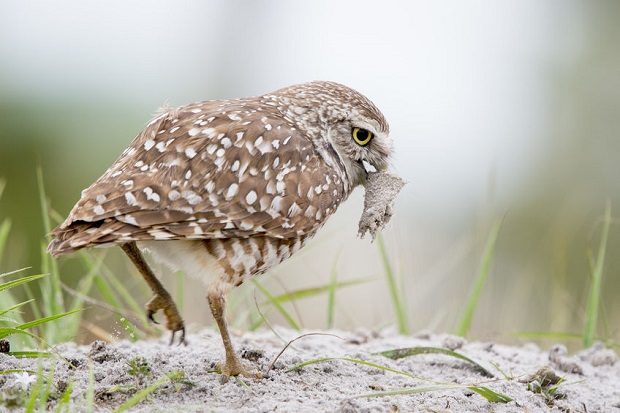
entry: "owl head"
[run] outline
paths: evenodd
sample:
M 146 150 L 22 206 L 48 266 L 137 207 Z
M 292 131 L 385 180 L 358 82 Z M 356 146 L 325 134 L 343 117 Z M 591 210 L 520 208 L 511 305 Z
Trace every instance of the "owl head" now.
M 382 170 L 387 168 L 393 149 L 392 141 L 389 136 L 389 126 L 384 116 L 370 100 L 358 92 L 346 86 L 333 82 L 318 81 L 292 86 L 273 93 L 285 102 L 289 116 L 302 127 L 315 144 L 324 157 L 332 157 L 344 167 L 353 187 L 365 182 L 367 172 L 373 169 Z

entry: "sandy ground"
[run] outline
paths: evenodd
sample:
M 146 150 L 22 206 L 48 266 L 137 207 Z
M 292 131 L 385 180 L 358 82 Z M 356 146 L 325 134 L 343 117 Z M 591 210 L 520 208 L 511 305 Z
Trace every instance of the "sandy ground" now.
M 85 411 L 85 394 L 88 388 L 89 364 L 94 367 L 96 411 L 111 412 L 138 391 L 164 377 L 167 372 L 181 370 L 192 385 L 167 382 L 130 411 L 141 412 L 169 411 L 190 412 L 210 411 L 271 412 L 392 412 L 541 412 L 552 411 L 575 412 L 620 412 L 620 364 L 616 354 L 599 344 L 570 357 L 561 344 L 544 351 L 532 344 L 516 347 L 480 342 L 469 342 L 456 336 L 421 334 L 410 337 L 388 332 L 357 331 L 353 332 L 332 331 L 303 337 L 287 348 L 264 379 L 231 379 L 225 384 L 212 369 L 223 353 L 218 331 L 207 329 L 188 335 L 189 346 L 169 346 L 167 340 L 107 343 L 96 342 L 87 347 L 70 343 L 59 345 L 57 351 L 78 367 L 74 369 L 58 358 L 46 359 L 45 370 L 54 367 L 54 385 L 63 390 L 70 381 L 74 382 L 70 411 Z M 235 333 L 232 340 L 245 358 L 265 372 L 289 340 L 299 337 L 302 333 L 278 327 L 279 338 L 273 331 Z M 466 387 L 445 389 L 422 393 L 376 397 L 361 397 L 373 393 L 432 386 L 435 382 L 485 386 L 512 399 L 509 403 L 492 403 Z M 425 354 L 393 360 L 375 353 L 388 350 L 416 346 L 431 346 L 451 349 L 472 359 L 491 372 L 494 377 L 488 377 L 470 363 L 443 354 Z M 564 380 L 554 398 L 533 392 L 532 376 L 545 365 Z M 334 360 L 306 366 L 296 371 L 286 371 L 299 363 L 323 357 L 346 357 L 378 364 L 419 377 L 415 378 L 365 365 L 341 360 Z M 0 353 L 0 370 L 21 369 L 37 370 L 37 360 L 17 358 Z M 21 386 L 15 373 L 0 375 L 0 393 Z M 131 376 L 128 361 L 142 356 L 148 374 Z M 48 406 L 54 409 L 56 401 Z
M 43 361 L 44 377 L 51 377 L 55 396 L 50 399 L 48 410 L 58 405 L 58 396 L 72 385 L 69 411 L 88 411 L 89 378 L 94 371 L 94 395 L 95 411 L 113 411 L 146 389 L 157 389 L 130 410 L 138 412 L 231 412 L 526 412 L 620 412 L 620 363 L 615 353 L 598 345 L 571 357 L 561 344 L 544 351 L 532 344 L 519 347 L 468 341 L 455 336 L 423 334 L 401 336 L 389 331 L 377 332 L 359 330 L 352 332 L 333 331 L 304 336 L 285 349 L 286 343 L 305 334 L 279 327 L 276 333 L 272 331 L 234 334 L 233 343 L 249 365 L 254 363 L 266 376 L 262 379 L 231 379 L 223 384 L 222 376 L 212 371 L 224 353 L 219 333 L 211 328 L 188 335 L 188 346 L 168 346 L 167 340 L 107 343 L 96 342 L 87 347 L 69 343 L 57 346 L 58 356 Z M 387 223 L 392 214 L 392 203 L 404 182 L 396 176 L 384 173 L 369 174 L 365 198 L 366 206 L 359 224 L 360 235 L 370 232 L 372 237 Z M 34 374 L 9 372 L 5 370 L 39 370 L 38 360 L 17 358 L 0 352 L 0 399 L 0 411 L 8 410 L 7 403 L 32 391 Z M 480 365 L 444 354 L 424 354 L 394 359 L 376 353 L 411 347 L 432 347 L 454 350 Z M 469 387 L 483 386 L 506 397 L 507 402 L 490 402 Z M 333 359 L 295 369 L 299 364 L 320 358 Z M 409 390 L 409 394 L 387 395 L 381 393 Z M 412 393 L 415 389 L 433 387 L 433 391 Z M 166 378 L 175 371 L 178 379 L 174 383 Z M 385 366 L 381 369 L 368 363 Z

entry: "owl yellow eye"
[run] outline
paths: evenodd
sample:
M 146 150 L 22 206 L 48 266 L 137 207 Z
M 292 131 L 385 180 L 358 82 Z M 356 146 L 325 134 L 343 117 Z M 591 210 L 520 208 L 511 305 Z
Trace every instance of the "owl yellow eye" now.
M 352 136 L 355 142 L 361 146 L 365 146 L 371 141 L 373 137 L 373 133 L 365 129 L 355 127 L 352 131 Z

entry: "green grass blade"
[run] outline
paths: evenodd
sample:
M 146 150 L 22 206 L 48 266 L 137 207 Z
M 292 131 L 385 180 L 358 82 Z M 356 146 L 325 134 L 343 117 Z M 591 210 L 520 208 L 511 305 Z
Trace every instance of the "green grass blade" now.
M 482 386 L 468 386 L 467 388 L 477 393 L 483 397 L 488 401 L 494 403 L 507 403 L 513 400 L 513 399 L 505 395 L 500 394 L 493 391 L 486 387 Z
M 48 352 L 38 351 L 11 351 L 7 353 L 7 354 L 20 358 L 40 358 L 42 357 L 47 358 L 52 356 L 52 354 Z
M 31 299 L 14 305 L 1 311 L 0 312 L 0 317 L 4 316 L 3 315 L 8 313 L 24 305 L 31 303 L 35 299 Z
M 11 225 L 11 221 L 7 218 L 0 225 L 0 261 L 1 263 L 4 250 L 10 229 Z M 0 178 L 0 199 L 3 193 L 6 186 L 6 181 L 4 178 Z
M 290 314 L 282 305 L 262 284 L 255 279 L 251 279 L 253 283 L 276 309 L 287 321 L 292 328 L 299 331 L 301 328 L 300 326 L 294 319 Z
M 10 327 L 0 327 L 0 339 L 6 338 L 7 337 L 13 334 L 23 334 L 28 336 L 41 342 L 46 344 L 44 340 L 40 337 L 34 334 L 24 330 L 18 328 Z
M 43 307 L 40 315 L 51 315 L 60 313 L 65 311 L 64 299 L 61 286 L 59 270 L 57 261 L 50 256 L 47 252 L 47 245 L 51 240 L 50 234 L 52 230 L 49 203 L 46 196 L 42 168 L 39 163 L 36 169 L 40 207 L 45 234 L 45 241 L 41 246 L 41 263 L 43 271 L 52 275 L 41 281 L 40 287 L 42 298 L 41 302 Z M 66 334 L 63 329 L 57 327 L 52 324 L 44 326 L 45 330 L 44 334 L 50 342 L 58 342 L 62 336 Z
M 47 405 L 49 400 L 52 395 L 55 371 L 54 373 L 54 364 L 52 363 L 49 368 L 46 378 L 44 375 L 43 367 L 40 359 L 39 372 L 40 376 L 45 379 L 42 385 L 42 390 L 40 395 L 38 399 L 39 404 L 38 411 L 42 412 L 48 410 Z
M 490 402 L 499 403 L 506 403 L 512 401 L 510 397 L 497 393 L 483 386 L 478 386 L 456 385 L 449 384 L 445 385 L 441 385 L 417 387 L 413 388 L 399 389 L 389 391 L 372 393 L 358 396 L 366 398 L 373 397 L 381 397 L 399 395 L 406 395 L 424 393 L 438 391 L 467 388 L 479 394 Z
M 427 381 L 430 380 L 402 371 L 398 370 L 385 366 L 359 359 L 355 359 L 344 357 L 324 357 L 326 358 L 321 358 L 309 360 L 296 365 L 292 367 L 285 371 L 286 373 L 294 371 L 310 365 L 321 363 L 329 361 L 344 361 L 376 368 L 385 371 L 394 373 L 416 379 Z
M 325 293 L 329 293 L 330 289 L 335 288 L 337 289 L 355 285 L 374 280 L 373 278 L 368 277 L 366 278 L 362 278 L 336 283 L 334 287 L 332 287 L 331 283 L 323 286 L 313 287 L 292 291 L 273 297 L 274 300 L 280 303 L 294 301 L 319 295 Z
M 7 217 L 0 225 L 0 263 L 2 258 L 8 237 L 11 227 L 11 222 Z
M 393 305 L 398 328 L 399 334 L 408 334 L 408 326 L 404 301 L 399 291 L 403 291 L 399 287 L 389 259 L 383 238 L 380 232 L 378 233 L 376 238 L 387 283 Z
M 3 291 L 7 289 L 12 288 L 19 285 L 30 282 L 35 280 L 46 276 L 46 274 L 39 274 L 37 275 L 27 276 L 11 281 L 1 284 L 0 285 L 0 291 Z
M 69 315 L 74 314 L 83 310 L 79 309 L 63 313 L 53 315 L 39 319 L 28 322 L 15 327 L 17 329 L 24 330 L 36 326 L 50 322 Z
M 41 373 L 41 366 L 39 366 L 39 370 L 37 374 L 37 380 L 31 388 L 30 391 L 30 396 L 27 401 L 25 407 L 24 411 L 27 413 L 31 413 L 35 411 L 36 407 L 36 403 L 40 393 L 43 389 L 43 376 Z
M 488 277 L 493 257 L 497 239 L 502 225 L 502 220 L 498 220 L 494 224 L 488 237 L 481 261 L 479 270 L 475 280 L 473 288 L 469 296 L 462 319 L 457 330 L 456 334 L 460 336 L 466 336 L 470 328 L 473 317 L 481 296 L 482 291 Z
M 441 354 L 450 356 L 467 362 L 473 365 L 477 371 L 488 377 L 494 377 L 493 374 L 478 363 L 471 359 L 461 354 L 445 348 L 429 347 L 412 347 L 408 348 L 404 348 L 389 350 L 378 353 L 376 353 L 394 360 L 422 354 Z
M 69 381 L 65 390 L 61 395 L 58 400 L 58 402 L 54 412 L 58 413 L 69 410 L 69 405 L 71 397 L 73 391 L 74 383 L 73 381 Z
M 90 263 L 91 265 L 87 267 L 88 272 L 81 278 L 77 288 L 77 294 L 73 296 L 73 299 L 69 307 L 68 311 L 75 311 L 84 307 L 85 301 L 83 297 L 87 296 L 91 289 L 94 281 L 93 280 L 102 264 L 104 256 L 100 255 L 95 261 Z M 63 332 L 66 337 L 76 337 L 79 331 L 82 321 L 82 315 L 78 317 L 72 317 L 65 322 L 63 326 Z M 63 288 L 62 282 L 60 287 Z
M 139 403 L 144 400 L 158 389 L 164 384 L 170 380 L 170 377 L 165 376 L 138 392 L 115 410 L 115 413 L 121 413 L 126 411 L 130 409 Z
M 330 283 L 328 286 L 328 297 L 327 320 L 327 328 L 329 329 L 333 328 L 334 323 L 335 307 L 335 297 L 336 291 L 338 287 L 338 282 L 337 259 L 336 259 L 332 268 L 330 276 Z
M 357 396 L 361 398 L 382 397 L 400 395 L 405 395 L 425 393 L 429 392 L 446 390 L 462 388 L 467 387 L 460 385 L 435 385 L 433 386 L 423 386 L 411 388 L 402 389 L 398 389 L 387 391 L 378 392 L 365 394 Z
M 124 307 L 117 298 L 119 295 L 123 301 L 132 311 L 147 331 L 156 331 L 148 321 L 143 307 L 138 304 L 135 298 L 136 294 L 129 291 L 126 287 L 109 269 L 105 264 L 102 264 L 101 271 L 103 275 L 98 274 L 94 276 L 94 284 L 102 295 L 104 300 L 110 307 L 118 309 Z M 117 321 L 121 324 L 129 339 L 135 341 L 140 337 L 135 327 L 125 316 L 121 315 L 122 311 L 117 311 Z M 92 260 L 87 252 L 82 251 L 80 257 L 87 268 L 92 264 Z
M 611 222 L 611 203 L 607 202 L 605 210 L 605 214 L 597 258 L 592 276 L 592 283 L 587 304 L 583 341 L 584 347 L 590 347 L 596 337 L 596 333 L 600 306 L 602 282 L 604 270 L 604 265 L 609 229 Z
M 25 304 L 29 304 L 31 306 L 36 308 L 32 299 L 22 303 L 18 303 L 13 294 L 9 293 L 0 294 L 0 308 L 4 309 L 0 313 L 0 318 L 11 311 L 10 320 L 3 320 L 3 321 L 12 323 L 14 326 L 24 322 L 21 312 L 17 311 L 13 311 Z M 39 275 L 23 277 L 16 280 L 0 284 L 0 291 L 2 291 L 16 286 L 21 284 L 29 295 L 32 296 L 28 287 L 29 282 L 45 276 L 44 274 Z M 36 343 L 32 338 L 26 335 L 22 335 L 20 338 L 22 346 L 34 347 Z M 26 269 L 25 267 L 24 269 L 13 271 L 8 273 L 0 274 L 0 278 L 17 273 Z

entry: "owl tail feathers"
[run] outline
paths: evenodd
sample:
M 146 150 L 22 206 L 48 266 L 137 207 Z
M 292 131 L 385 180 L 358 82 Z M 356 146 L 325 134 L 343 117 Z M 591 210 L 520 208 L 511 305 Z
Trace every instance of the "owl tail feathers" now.
M 110 236 L 115 233 L 126 224 L 113 220 L 103 220 L 92 222 L 78 221 L 65 226 L 59 226 L 50 233 L 54 238 L 47 247 L 47 252 L 55 258 L 61 255 L 65 255 L 84 248 L 99 246 L 110 244 L 117 240 L 119 236 Z

